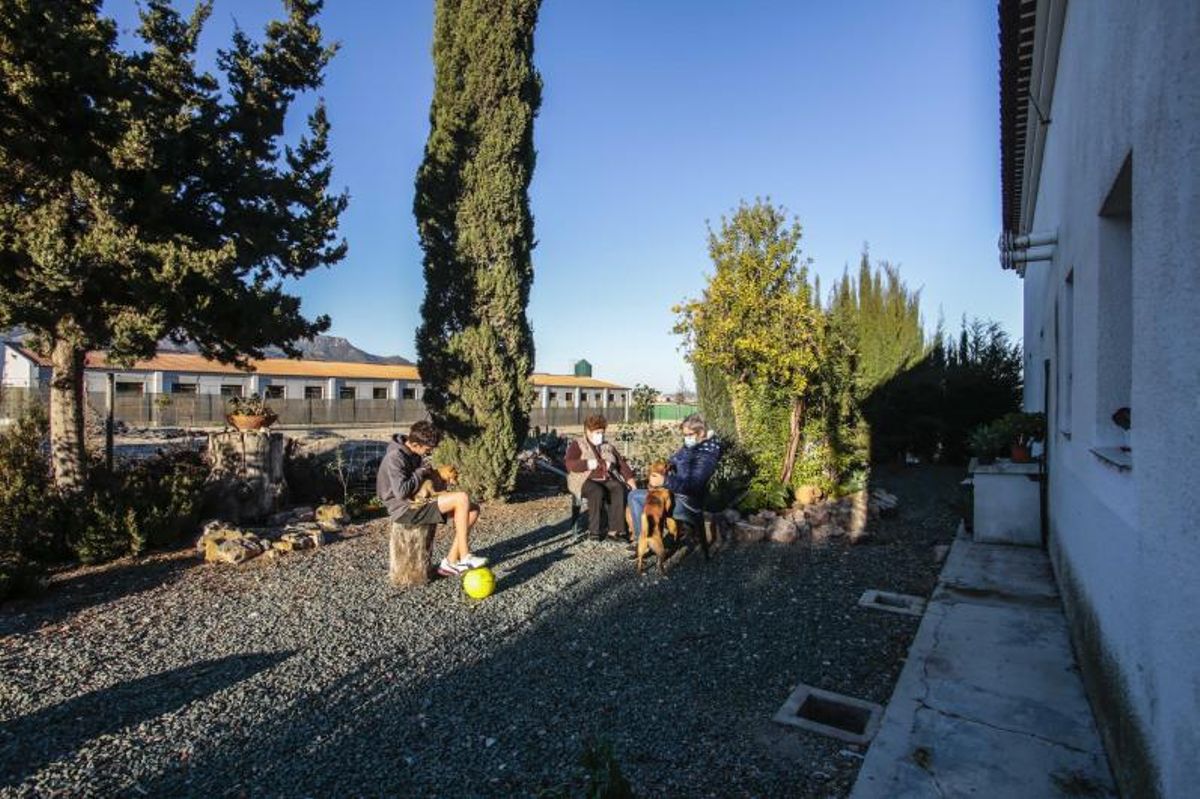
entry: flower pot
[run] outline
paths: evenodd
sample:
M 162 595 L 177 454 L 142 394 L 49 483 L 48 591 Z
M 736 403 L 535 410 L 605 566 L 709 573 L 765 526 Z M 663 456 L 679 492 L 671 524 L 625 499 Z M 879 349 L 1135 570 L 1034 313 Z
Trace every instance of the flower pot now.
M 1027 463 L 1032 460 L 1028 446 L 1014 443 L 1011 447 L 1011 458 L 1013 463 Z
M 243 414 L 226 414 L 226 420 L 231 426 L 240 431 L 258 430 L 270 427 L 277 419 L 276 413 L 271 412 L 264 414 L 257 414 L 253 415 Z

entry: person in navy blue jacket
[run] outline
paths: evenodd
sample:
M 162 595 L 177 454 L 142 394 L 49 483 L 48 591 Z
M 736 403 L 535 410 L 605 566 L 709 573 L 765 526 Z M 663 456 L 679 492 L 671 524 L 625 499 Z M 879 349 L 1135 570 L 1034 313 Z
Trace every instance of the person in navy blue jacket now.
M 708 484 L 724 451 L 724 445 L 707 427 L 705 420 L 698 414 L 692 414 L 683 420 L 680 427 L 684 437 L 683 446 L 670 459 L 668 473 L 662 485 L 672 492 L 674 500 L 673 517 L 694 526 L 703 524 L 703 508 L 707 496 Z M 640 533 L 641 515 L 647 493 L 646 489 L 631 491 L 627 499 L 633 524 L 632 534 L 635 542 Z M 651 487 L 656 487 L 657 476 L 651 475 Z

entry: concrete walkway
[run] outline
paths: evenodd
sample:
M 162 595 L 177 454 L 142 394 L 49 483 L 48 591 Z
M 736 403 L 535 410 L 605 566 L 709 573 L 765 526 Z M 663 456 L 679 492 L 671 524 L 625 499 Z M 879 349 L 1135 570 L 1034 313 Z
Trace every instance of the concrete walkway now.
M 1037 797 L 1116 797 L 1116 791 L 1075 662 L 1055 581 L 1046 553 L 1038 549 L 975 543 L 961 535 L 954 543 L 880 727 L 870 747 L 851 796 L 855 799 L 895 799 L 899 797 L 967 797 L 1030 799 Z

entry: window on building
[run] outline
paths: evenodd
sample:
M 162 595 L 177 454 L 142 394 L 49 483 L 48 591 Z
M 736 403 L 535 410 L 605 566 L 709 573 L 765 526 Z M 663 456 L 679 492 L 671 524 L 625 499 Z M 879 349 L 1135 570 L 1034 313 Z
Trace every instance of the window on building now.
M 184 383 L 176 382 L 171 384 L 171 394 L 178 395 L 193 395 L 197 394 L 198 387 L 196 383 Z
M 588 392 L 580 392 L 580 404 L 584 405 L 588 405 Z
M 388 399 L 388 389 L 385 387 L 374 387 L 372 390 L 372 397 L 376 400 L 384 400 Z
M 356 388 L 352 386 L 343 386 L 339 388 L 339 399 L 349 399 L 351 400 L 356 399 Z
M 1132 158 L 1127 155 L 1100 210 L 1097 265 L 1098 293 L 1097 326 L 1096 445 L 1102 447 L 1128 448 L 1128 434 L 1124 426 L 1114 421 L 1114 415 L 1131 404 L 1133 327 L 1132 320 L 1133 273 L 1132 250 Z
M 608 401 L 609 403 L 613 403 L 615 399 L 614 394 L 610 393 L 608 395 Z
M 408 400 L 416 400 L 416 392 L 415 388 L 402 388 L 402 398 Z
M 224 397 L 242 397 L 244 390 L 242 384 L 222 384 L 220 387 L 220 395 Z
M 565 392 L 564 397 L 564 401 L 568 403 L 573 402 L 573 392 Z
M 304 395 L 305 399 L 323 399 L 323 386 L 304 386 Z
M 115 386 L 115 394 L 118 396 L 141 396 L 144 392 L 144 382 L 122 381 L 116 381 Z
M 280 385 L 270 385 L 265 388 L 264 397 L 268 399 L 284 399 L 284 386 Z
M 552 402 L 556 401 L 558 397 L 557 392 L 552 391 L 550 392 L 549 393 L 549 400 Z

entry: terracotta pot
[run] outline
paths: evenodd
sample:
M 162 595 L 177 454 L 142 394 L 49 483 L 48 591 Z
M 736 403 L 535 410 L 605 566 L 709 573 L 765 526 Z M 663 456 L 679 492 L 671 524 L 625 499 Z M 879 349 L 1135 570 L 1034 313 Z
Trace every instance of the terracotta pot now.
M 1011 458 L 1014 463 L 1027 463 L 1032 461 L 1028 447 L 1020 444 L 1013 444 L 1011 448 Z
M 227 414 L 226 419 L 229 424 L 237 430 L 244 431 L 257 430 L 270 427 L 277 419 L 276 413 L 270 412 L 266 414 L 251 415 L 241 414 Z

